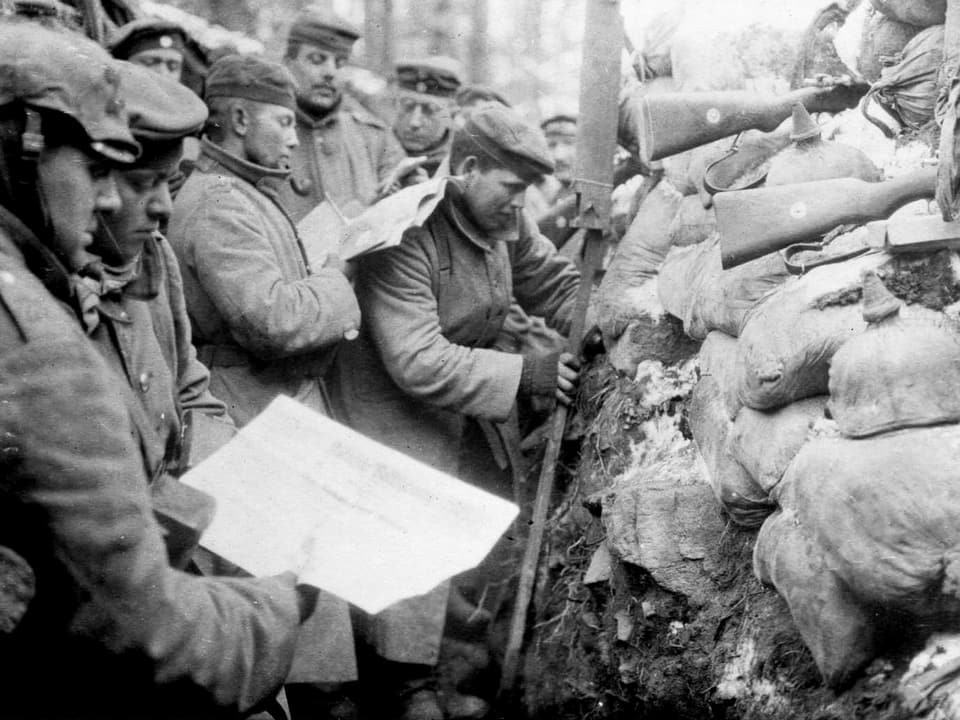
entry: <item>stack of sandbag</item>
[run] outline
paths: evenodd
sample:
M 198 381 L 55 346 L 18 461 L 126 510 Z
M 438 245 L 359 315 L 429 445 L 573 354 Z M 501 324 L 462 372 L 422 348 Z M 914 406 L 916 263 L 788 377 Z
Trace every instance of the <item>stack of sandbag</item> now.
M 830 408 L 838 432 L 834 436 L 809 439 L 801 448 L 772 495 L 782 509 L 764 523 L 754 551 L 755 572 L 762 581 L 773 584 L 790 605 L 791 613 L 826 682 L 834 686 L 844 685 L 870 659 L 889 613 L 924 619 L 960 613 L 960 485 L 956 482 L 960 459 L 960 336 L 943 314 L 924 309 L 908 314 L 885 289 L 874 273 L 865 274 L 861 319 L 867 327 L 836 351 L 829 374 Z

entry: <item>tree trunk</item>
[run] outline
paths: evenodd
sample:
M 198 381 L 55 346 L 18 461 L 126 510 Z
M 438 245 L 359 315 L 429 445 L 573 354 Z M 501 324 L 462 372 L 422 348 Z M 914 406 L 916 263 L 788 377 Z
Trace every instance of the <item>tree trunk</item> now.
M 218 24 L 230 30 L 248 33 L 256 26 L 256 13 L 252 11 L 247 3 L 236 0 L 208 0 L 210 11 L 210 22 Z
M 488 0 L 474 0 L 472 5 L 471 28 L 469 51 L 469 68 L 471 75 L 471 81 L 477 83 L 488 83 L 490 74 L 489 67 L 489 7 Z
M 364 0 L 364 35 L 366 64 L 369 69 L 387 75 L 392 71 L 394 59 L 394 37 L 395 33 L 394 14 L 394 0 Z

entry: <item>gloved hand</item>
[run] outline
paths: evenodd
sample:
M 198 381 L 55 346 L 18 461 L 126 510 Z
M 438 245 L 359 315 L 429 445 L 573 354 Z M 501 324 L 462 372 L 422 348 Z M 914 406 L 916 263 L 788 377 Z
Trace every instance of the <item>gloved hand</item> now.
M 580 360 L 569 353 L 555 353 L 543 356 L 525 356 L 518 393 L 522 397 L 540 396 L 545 397 L 553 397 L 563 405 L 570 405 L 574 398 L 579 380 Z
M 580 359 L 567 352 L 560 354 L 557 365 L 557 382 L 556 397 L 557 401 L 566 406 L 570 406 L 575 398 L 579 380 L 579 374 L 581 366 Z

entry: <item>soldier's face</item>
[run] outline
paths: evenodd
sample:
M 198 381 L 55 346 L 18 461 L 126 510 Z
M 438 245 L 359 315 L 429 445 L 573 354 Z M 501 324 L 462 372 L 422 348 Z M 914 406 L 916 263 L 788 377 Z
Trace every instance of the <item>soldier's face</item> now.
M 507 168 L 491 168 L 482 172 L 475 160 L 471 164 L 469 160 L 464 179 L 464 200 L 473 219 L 482 229 L 493 232 L 506 231 L 516 226 L 518 212 L 523 208 L 525 193 L 530 182 Z
M 545 136 L 555 167 L 554 177 L 564 184 L 570 184 L 573 179 L 572 175 L 576 148 L 576 125 L 568 122 L 555 122 L 545 127 Z
M 299 100 L 310 109 L 323 112 L 333 108 L 341 98 L 344 82 L 342 69 L 346 64 L 349 58 L 348 54 L 315 45 L 303 43 L 299 47 L 296 57 L 286 59 L 286 64 L 296 81 Z
M 296 119 L 293 111 L 283 106 L 250 102 L 249 120 L 243 140 L 246 160 L 270 169 L 289 169 L 293 150 L 299 145 L 296 130 Z
M 427 96 L 400 93 L 396 102 L 398 112 L 394 126 L 395 133 L 408 154 L 414 155 L 433 148 L 439 144 L 452 126 L 452 110 L 451 103 L 442 99 L 432 99 Z
M 159 230 L 160 223 L 169 218 L 172 208 L 168 182 L 177 170 L 177 162 L 171 162 L 159 167 L 135 168 L 118 172 L 116 182 L 122 206 L 117 212 L 101 218 L 101 225 L 95 238 L 94 251 L 109 265 L 123 265 L 135 259 L 151 236 Z
M 69 270 L 78 270 L 97 258 L 90 250 L 98 224 L 97 214 L 109 215 L 119 210 L 121 205 L 113 170 L 105 161 L 74 146 L 60 146 L 46 149 L 41 153 L 38 171 L 40 190 L 45 200 L 53 234 L 52 247 Z
M 167 48 L 155 48 L 142 51 L 131 56 L 128 61 L 142 66 L 154 72 L 179 82 L 182 76 L 183 62 L 183 56 L 178 50 Z

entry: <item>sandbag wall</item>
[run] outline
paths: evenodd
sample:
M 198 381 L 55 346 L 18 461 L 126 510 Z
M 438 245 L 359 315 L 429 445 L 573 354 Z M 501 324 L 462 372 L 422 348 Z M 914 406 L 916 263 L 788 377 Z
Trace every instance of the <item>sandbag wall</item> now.
M 841 686 L 874 657 L 884 628 L 895 618 L 956 617 L 960 611 L 960 401 L 960 334 L 949 316 L 914 303 L 905 307 L 888 295 L 880 303 L 897 317 L 891 326 L 871 323 L 870 299 L 864 300 L 863 279 L 883 277 L 892 287 L 908 287 L 926 272 L 946 287 L 956 287 L 950 251 L 909 263 L 879 251 L 790 277 L 777 253 L 727 271 L 720 270 L 718 238 L 714 235 L 695 246 L 672 248 L 659 269 L 659 298 L 666 311 L 682 322 L 687 335 L 701 340 L 700 377 L 687 411 L 690 426 L 715 496 L 732 521 L 747 528 L 761 528 L 755 550 L 755 573 L 786 599 L 799 630 L 828 685 Z M 835 240 L 841 246 L 862 241 L 862 229 Z

